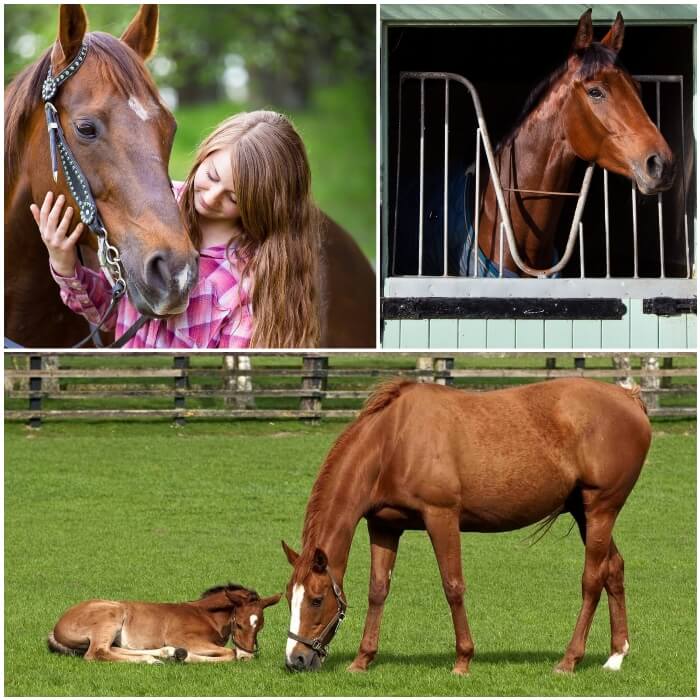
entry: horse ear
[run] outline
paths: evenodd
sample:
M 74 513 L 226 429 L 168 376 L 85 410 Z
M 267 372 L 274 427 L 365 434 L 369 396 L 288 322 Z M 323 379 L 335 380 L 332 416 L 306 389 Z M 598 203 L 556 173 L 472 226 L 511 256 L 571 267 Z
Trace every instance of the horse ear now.
M 268 607 L 272 606 L 278 603 L 282 596 L 282 593 L 281 593 L 262 599 L 261 601 L 263 609 Z
M 592 10 L 590 7 L 580 18 L 578 23 L 575 40 L 572 46 L 571 53 L 578 53 L 589 47 L 593 40 L 592 14 Z
M 251 596 L 249 591 L 245 589 L 239 589 L 234 591 L 226 591 L 226 595 L 230 602 L 235 606 L 240 606 L 244 605 L 249 601 Z
M 149 59 L 155 51 L 158 37 L 158 5 L 142 5 L 136 15 L 122 35 L 121 40 L 131 48 L 145 61 Z
M 328 560 L 326 555 L 324 551 L 319 548 L 317 548 L 315 552 L 312 567 L 313 571 L 317 573 L 323 573 L 326 571 L 328 564 Z
M 621 13 L 618 11 L 615 21 L 608 32 L 602 40 L 601 43 L 609 48 L 616 53 L 618 53 L 622 47 L 624 36 L 624 21 Z
M 82 5 L 65 5 L 60 5 L 58 36 L 53 48 L 51 58 L 52 68 L 54 72 L 70 62 L 77 54 L 82 44 L 84 36 L 87 30 L 87 17 Z
M 297 552 L 292 549 L 282 540 L 282 547 L 284 551 L 288 561 L 290 565 L 294 566 L 299 556 Z

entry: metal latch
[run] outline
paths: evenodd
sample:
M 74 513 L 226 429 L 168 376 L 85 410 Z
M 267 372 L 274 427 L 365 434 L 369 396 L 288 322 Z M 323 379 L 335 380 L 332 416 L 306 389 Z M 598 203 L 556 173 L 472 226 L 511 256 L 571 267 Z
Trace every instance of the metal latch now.
M 643 313 L 664 316 L 675 316 L 683 314 L 697 314 L 697 297 L 689 298 L 655 297 L 653 298 L 647 298 L 643 299 Z

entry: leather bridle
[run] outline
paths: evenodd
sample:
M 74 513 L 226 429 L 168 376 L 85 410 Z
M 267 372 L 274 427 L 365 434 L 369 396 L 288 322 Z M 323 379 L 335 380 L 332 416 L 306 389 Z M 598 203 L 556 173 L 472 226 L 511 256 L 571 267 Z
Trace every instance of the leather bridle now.
M 70 149 L 60 124 L 57 110 L 52 101 L 59 87 L 78 71 L 84 62 L 88 52 L 88 43 L 83 43 L 76 57 L 56 77 L 52 76 L 51 67 L 42 87 L 41 94 L 44 101 L 45 113 L 48 131 L 53 179 L 57 183 L 58 177 L 59 158 L 68 188 L 77 205 L 81 221 L 96 236 L 98 243 L 98 258 L 100 266 L 111 287 L 111 300 L 107 310 L 88 336 L 73 347 L 79 347 L 96 338 L 100 330 L 117 309 L 118 302 L 127 290 L 127 286 L 119 252 L 117 248 L 109 243 L 108 234 L 98 210 L 87 179 Z M 122 336 L 109 347 L 120 347 L 130 340 L 149 318 L 142 315 Z
M 257 655 L 259 652 L 259 647 L 257 637 L 257 633 L 254 640 L 254 646 L 252 650 L 247 648 L 236 641 L 235 636 L 235 607 L 234 612 L 231 618 L 231 641 L 234 647 L 252 655 Z
M 326 568 L 326 572 L 330 579 L 332 584 L 332 589 L 336 599 L 337 609 L 336 613 L 318 636 L 312 639 L 305 638 L 298 635 L 289 630 L 287 637 L 301 643 L 310 648 L 323 660 L 328 654 L 328 647 L 340 624 L 344 620 L 347 607 L 347 603 L 344 598 L 340 587 L 336 582 L 331 574 L 330 569 Z

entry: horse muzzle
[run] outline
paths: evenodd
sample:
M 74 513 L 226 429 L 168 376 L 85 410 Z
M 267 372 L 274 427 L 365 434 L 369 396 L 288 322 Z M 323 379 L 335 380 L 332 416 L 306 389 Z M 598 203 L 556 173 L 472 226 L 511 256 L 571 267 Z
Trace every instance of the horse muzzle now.
M 286 657 L 286 666 L 289 671 L 297 672 L 308 671 L 316 671 L 320 669 L 324 659 L 315 651 L 311 649 L 299 650 L 297 647 L 291 657 Z
M 675 179 L 676 169 L 676 165 L 672 156 L 659 153 L 650 153 L 641 160 L 634 163 L 633 168 L 633 173 L 636 184 L 640 192 L 645 195 L 651 195 L 669 190 L 673 185 Z

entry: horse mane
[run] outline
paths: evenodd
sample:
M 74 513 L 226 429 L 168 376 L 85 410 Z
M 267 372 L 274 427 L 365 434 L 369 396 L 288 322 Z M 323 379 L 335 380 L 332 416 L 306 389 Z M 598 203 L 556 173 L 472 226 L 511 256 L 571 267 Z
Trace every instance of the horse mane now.
M 228 584 L 215 586 L 208 589 L 200 595 L 200 600 L 215 594 L 222 592 L 246 591 L 249 594 L 251 602 L 260 599 L 258 593 L 239 584 L 229 583 Z
M 496 146 L 495 152 L 499 152 L 504 147 L 512 142 L 520 129 L 531 114 L 540 104 L 553 87 L 567 71 L 568 65 L 568 60 L 538 83 L 529 94 L 515 124 L 507 134 Z M 603 68 L 615 66 L 625 69 L 618 59 L 618 55 L 606 46 L 598 42 L 593 42 L 588 47 L 578 54 L 581 60 L 581 64 L 574 76 L 575 79 L 584 81 L 590 79 Z
M 21 164 L 21 156 L 26 143 L 25 130 L 33 114 L 44 105 L 41 96 L 41 87 L 48 74 L 53 46 L 45 50 L 38 60 L 21 71 L 5 90 L 5 190 L 8 191 L 16 178 Z M 126 44 L 112 35 L 101 32 L 92 32 L 85 35 L 84 41 L 89 47 L 89 55 L 98 59 L 97 68 L 101 82 L 111 82 L 122 95 L 126 96 L 142 92 L 144 85 L 151 95 L 157 96 L 157 89 L 144 65 Z
M 319 523 L 323 494 L 327 483 L 332 478 L 333 468 L 339 456 L 363 426 L 367 418 L 380 412 L 392 403 L 399 397 L 406 387 L 415 385 L 414 381 L 401 378 L 395 378 L 379 385 L 369 396 L 355 421 L 343 431 L 331 448 L 315 481 L 307 506 L 303 528 L 301 553 L 295 565 L 295 572 L 306 572 L 311 565 L 314 554 L 306 545 L 314 540 Z

